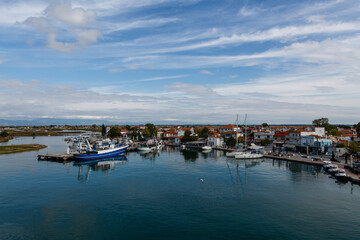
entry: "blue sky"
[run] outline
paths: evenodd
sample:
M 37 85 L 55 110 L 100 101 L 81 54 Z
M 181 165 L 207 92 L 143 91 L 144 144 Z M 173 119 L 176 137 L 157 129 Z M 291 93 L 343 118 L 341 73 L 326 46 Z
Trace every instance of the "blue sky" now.
M 356 123 L 360 121 L 360 3 L 356 0 L 288 1 L 194 0 L 80 0 L 74 1 L 2 0 L 0 6 L 0 118 L 38 118 L 43 117 L 60 118 L 101 119 L 119 122 L 222 123 L 235 121 L 236 114 L 248 114 L 250 123 L 310 123 L 315 118 L 328 117 L 332 123 Z

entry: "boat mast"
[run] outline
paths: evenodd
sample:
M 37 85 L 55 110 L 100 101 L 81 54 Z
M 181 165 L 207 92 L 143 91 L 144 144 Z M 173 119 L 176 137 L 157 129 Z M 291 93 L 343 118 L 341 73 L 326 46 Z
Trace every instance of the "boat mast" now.
M 237 116 L 235 123 L 236 127 L 235 139 L 236 137 L 236 150 L 238 147 L 238 133 L 237 135 L 238 131 L 238 113 Z
M 244 123 L 245 127 L 245 143 L 244 141 L 245 147 L 245 151 L 247 147 L 247 127 L 246 123 L 247 119 L 247 114 L 245 114 L 245 122 L 244 120 L 245 124 Z

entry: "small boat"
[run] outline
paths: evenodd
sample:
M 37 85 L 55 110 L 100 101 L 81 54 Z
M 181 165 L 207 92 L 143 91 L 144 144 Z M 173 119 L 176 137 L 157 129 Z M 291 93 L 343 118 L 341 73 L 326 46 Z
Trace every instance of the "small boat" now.
M 212 147 L 210 146 L 203 146 L 202 149 L 203 150 L 207 151 L 212 150 Z
M 339 180 L 347 180 L 347 176 L 345 171 L 344 169 L 340 169 L 336 174 L 335 172 L 335 178 Z
M 154 150 L 156 148 L 145 145 L 142 145 L 144 146 L 138 146 L 137 149 L 138 151 L 145 152 L 150 152 Z
M 328 172 L 333 175 L 334 175 L 340 171 L 340 167 L 339 169 L 337 165 L 335 165 L 335 167 L 328 169 Z

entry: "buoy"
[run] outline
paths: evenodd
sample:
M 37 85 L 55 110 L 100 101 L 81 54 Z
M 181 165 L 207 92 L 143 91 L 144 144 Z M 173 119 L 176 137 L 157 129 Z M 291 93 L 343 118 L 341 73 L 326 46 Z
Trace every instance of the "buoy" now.
M 201 178 L 200 180 L 203 184 L 204 181 L 205 180 Z

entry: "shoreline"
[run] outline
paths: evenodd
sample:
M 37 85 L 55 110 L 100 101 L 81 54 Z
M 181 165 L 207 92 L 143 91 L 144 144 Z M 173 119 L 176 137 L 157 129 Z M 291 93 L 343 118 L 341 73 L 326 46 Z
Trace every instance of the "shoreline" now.
M 25 152 L 33 151 L 37 151 L 41 149 L 47 148 L 47 146 L 46 145 L 34 144 L 23 144 L 19 145 L 16 145 L 0 146 L 0 155 L 5 154 L 9 154 Z

